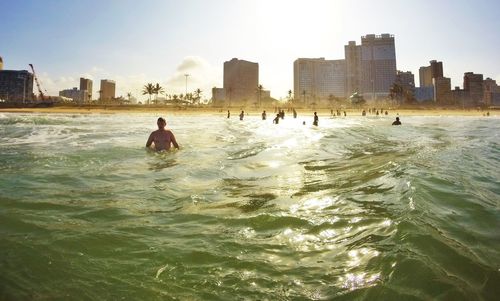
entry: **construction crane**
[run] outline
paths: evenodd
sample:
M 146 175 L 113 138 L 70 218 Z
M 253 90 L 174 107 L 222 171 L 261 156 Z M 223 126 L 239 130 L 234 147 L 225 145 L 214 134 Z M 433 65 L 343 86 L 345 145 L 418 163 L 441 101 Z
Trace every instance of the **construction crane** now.
M 36 75 L 35 70 L 33 66 L 33 64 L 29 64 L 33 73 L 34 80 L 35 80 L 40 97 L 40 98 L 42 102 L 45 101 L 45 97 L 43 91 L 42 91 L 40 83 Z

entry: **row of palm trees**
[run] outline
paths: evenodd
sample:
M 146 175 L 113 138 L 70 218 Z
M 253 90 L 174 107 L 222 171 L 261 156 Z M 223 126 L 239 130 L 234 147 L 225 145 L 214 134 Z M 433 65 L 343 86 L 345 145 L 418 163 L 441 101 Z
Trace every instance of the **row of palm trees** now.
M 192 93 L 186 93 L 186 95 L 182 94 L 176 95 L 178 94 L 166 94 L 164 88 L 159 85 L 159 83 L 153 84 L 148 82 L 143 88 L 142 95 L 149 95 L 148 104 L 152 102 L 156 104 L 158 103 L 158 94 L 165 94 L 165 99 L 167 101 L 171 101 L 176 103 L 181 102 L 189 103 L 194 104 L 200 104 L 201 96 L 203 92 L 202 90 L 198 88 Z M 155 95 L 154 99 L 152 99 L 152 95 Z

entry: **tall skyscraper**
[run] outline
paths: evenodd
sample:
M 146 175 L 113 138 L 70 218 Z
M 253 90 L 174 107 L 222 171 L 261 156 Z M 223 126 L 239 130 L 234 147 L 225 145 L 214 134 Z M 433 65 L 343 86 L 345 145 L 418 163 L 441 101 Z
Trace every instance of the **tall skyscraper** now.
M 18 71 L 12 70 L 0 70 L 0 99 L 1 99 L 7 102 L 12 102 L 21 103 L 30 102 L 33 98 L 33 74 L 25 70 Z
M 345 60 L 326 60 L 323 58 L 300 58 L 294 61 L 294 93 L 296 98 L 303 102 L 307 102 L 307 99 L 314 100 L 328 99 L 330 96 L 339 97 L 345 97 L 346 85 L 346 67 Z
M 480 104 L 484 103 L 484 95 L 483 78 L 483 74 L 475 74 L 472 72 L 465 72 L 464 77 L 463 86 L 472 104 Z
M 439 62 L 435 60 L 431 60 L 429 66 L 423 66 L 419 68 L 419 77 L 420 87 L 429 87 L 433 85 L 433 79 L 443 77 L 443 66 L 442 62 Z
M 372 33 L 361 38 L 361 59 L 362 79 L 361 83 L 365 98 L 370 99 L 369 95 L 373 96 L 371 98 L 387 97 L 395 80 L 396 74 L 396 60 L 394 36 L 388 34 L 384 34 L 377 36 Z
M 257 92 L 256 90 L 259 84 L 259 67 L 258 63 L 251 62 L 234 58 L 232 60 L 224 62 L 223 88 L 224 88 L 226 95 L 225 100 L 233 103 L 240 101 L 248 100 L 248 101 L 257 99 Z
M 103 101 L 108 101 L 114 99 L 115 97 L 116 84 L 115 81 L 104 79 L 100 81 L 100 100 Z
M 355 41 L 350 41 L 345 47 L 347 87 L 348 94 L 359 92 L 364 94 L 365 99 L 385 98 L 389 95 L 390 89 L 394 82 L 396 77 L 396 62 L 395 43 L 394 36 L 389 34 L 373 35 L 375 34 L 369 34 L 361 38 L 361 45 L 356 45 Z
M 345 51 L 346 73 L 346 94 L 349 96 L 356 92 L 362 93 L 361 86 L 361 47 L 357 45 L 355 41 L 349 41 L 347 46 L 345 44 Z
M 92 80 L 84 78 L 80 78 L 80 91 L 86 91 L 85 97 L 86 98 L 82 100 L 85 102 L 88 102 L 92 100 L 92 94 L 93 84 Z

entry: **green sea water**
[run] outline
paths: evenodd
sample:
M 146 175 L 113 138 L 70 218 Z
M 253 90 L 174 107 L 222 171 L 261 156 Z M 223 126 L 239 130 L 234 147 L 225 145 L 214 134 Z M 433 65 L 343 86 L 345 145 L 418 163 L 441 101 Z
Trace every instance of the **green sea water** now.
M 320 115 L 320 127 L 311 127 L 312 117 L 285 118 L 278 126 L 250 115 L 243 121 L 219 115 L 182 116 L 163 114 L 181 146 L 181 151 L 162 153 L 146 152 L 144 145 L 149 134 L 156 126 L 156 114 L 105 114 L 79 115 L 2 113 L 0 117 L 0 300 L 500 300 L 500 117 L 402 117 L 402 127 L 391 126 L 394 116 L 332 118 Z

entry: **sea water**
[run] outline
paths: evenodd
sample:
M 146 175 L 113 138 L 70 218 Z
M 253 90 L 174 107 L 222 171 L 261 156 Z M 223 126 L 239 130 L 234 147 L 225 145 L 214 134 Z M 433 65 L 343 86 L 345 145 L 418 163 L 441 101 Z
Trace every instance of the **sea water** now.
M 403 126 L 390 126 L 395 116 L 373 117 L 352 116 L 331 118 L 320 115 L 319 127 L 312 126 L 312 116 L 286 117 L 277 125 L 254 116 L 227 119 L 224 114 L 188 115 L 164 114 L 182 149 L 164 154 L 147 151 L 144 146 L 150 132 L 156 129 L 156 114 L 36 114 L 2 113 L 0 117 L 0 299 L 5 300 L 429 300 L 499 300 L 500 293 L 500 119 L 496 117 L 401 117 Z

